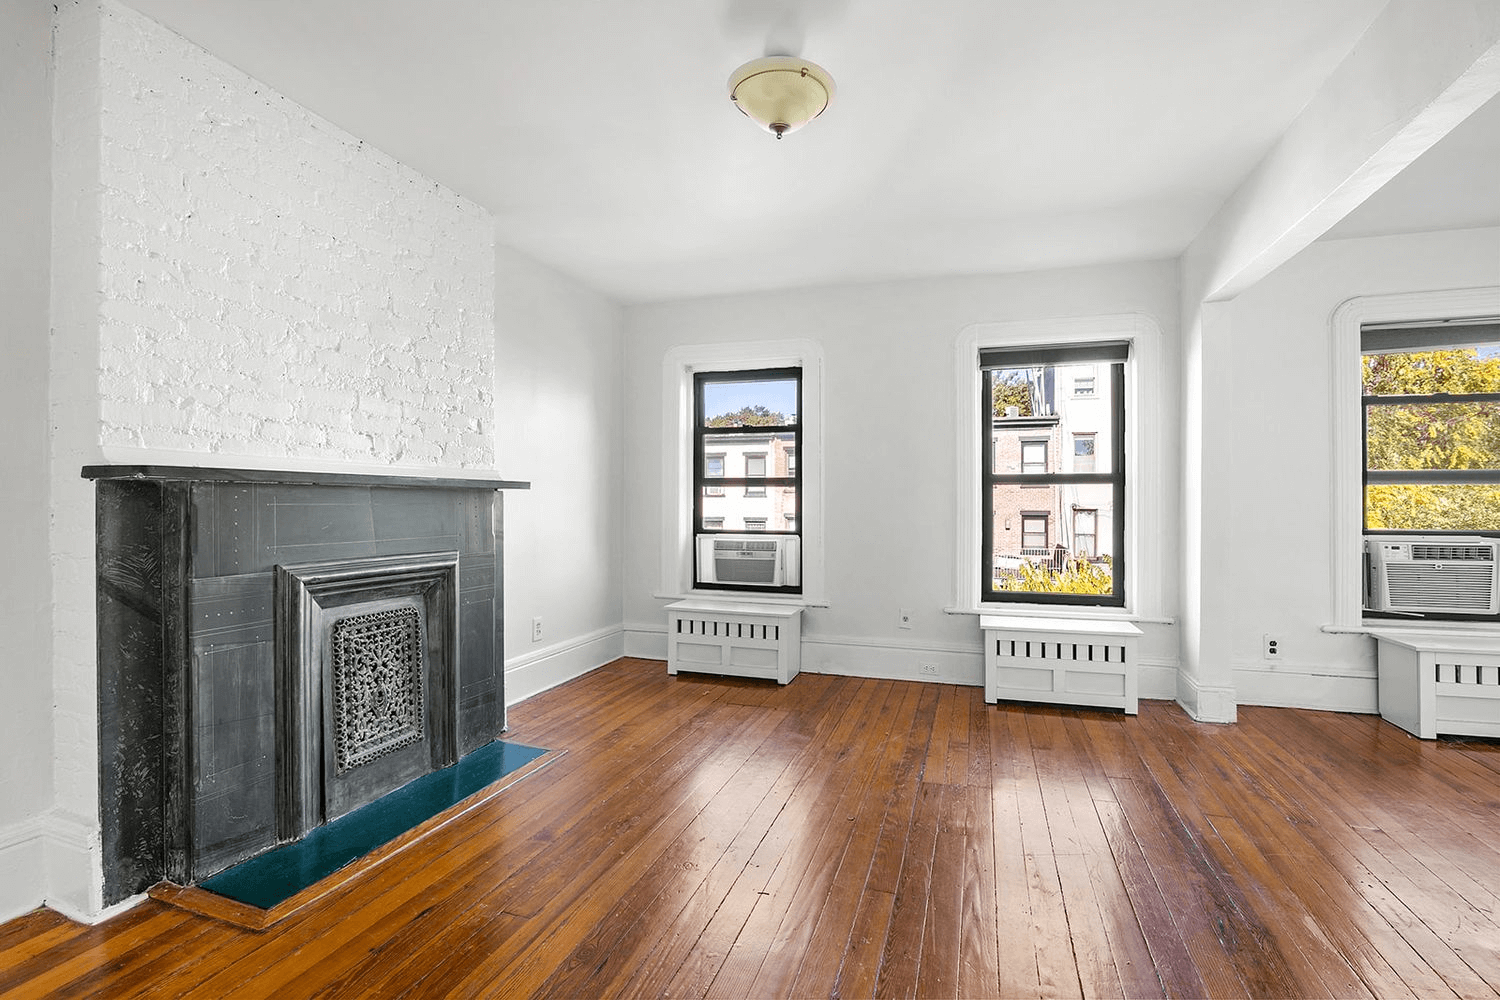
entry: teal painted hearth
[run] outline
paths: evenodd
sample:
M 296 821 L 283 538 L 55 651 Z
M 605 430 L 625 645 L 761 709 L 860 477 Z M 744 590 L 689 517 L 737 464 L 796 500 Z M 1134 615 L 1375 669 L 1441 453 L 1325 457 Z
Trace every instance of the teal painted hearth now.
M 471 753 L 453 765 L 422 776 L 383 797 L 314 830 L 297 842 L 280 846 L 202 881 L 201 887 L 225 897 L 267 910 L 466 798 L 549 752 L 542 749 L 497 740 Z

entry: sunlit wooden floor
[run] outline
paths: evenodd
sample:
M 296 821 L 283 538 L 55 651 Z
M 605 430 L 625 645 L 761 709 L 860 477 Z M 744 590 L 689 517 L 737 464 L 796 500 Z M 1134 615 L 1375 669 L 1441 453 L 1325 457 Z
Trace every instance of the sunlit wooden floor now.
M 510 738 L 567 754 L 313 906 L 258 934 L 151 902 L 92 929 L 43 910 L 0 927 L 0 991 L 19 996 L 179 997 L 1052 996 L 1495 997 L 1500 986 L 1500 742 L 1419 741 L 1373 717 L 1246 707 L 1237 726 L 1196 725 L 1171 703 L 1143 702 L 1139 718 L 1098 711 L 983 705 L 978 688 L 802 675 L 789 686 L 667 673 L 660 662 L 624 659 L 512 709 Z

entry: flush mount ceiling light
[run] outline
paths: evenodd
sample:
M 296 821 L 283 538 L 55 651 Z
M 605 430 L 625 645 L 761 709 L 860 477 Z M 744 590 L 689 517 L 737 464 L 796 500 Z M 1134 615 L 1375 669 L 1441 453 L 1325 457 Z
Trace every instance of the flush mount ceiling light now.
M 835 90 L 833 80 L 825 69 L 809 61 L 791 56 L 769 56 L 748 62 L 734 71 L 729 80 L 729 96 L 739 110 L 780 139 L 785 133 L 796 130 L 823 112 L 831 101 Z

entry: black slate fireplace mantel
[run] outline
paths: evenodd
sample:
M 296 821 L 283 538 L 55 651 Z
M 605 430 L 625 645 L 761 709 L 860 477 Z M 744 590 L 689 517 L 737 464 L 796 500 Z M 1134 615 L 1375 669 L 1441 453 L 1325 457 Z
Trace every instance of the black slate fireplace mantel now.
M 530 484 L 489 478 L 446 478 L 184 467 L 110 465 L 85 467 L 82 475 L 96 481 L 100 793 L 106 903 L 118 902 L 164 879 L 188 885 L 287 839 L 289 826 L 304 829 L 321 821 L 318 779 L 296 755 L 320 754 L 332 768 L 341 750 L 306 747 L 322 698 L 309 688 L 298 701 L 286 690 L 295 673 L 291 609 L 311 621 L 320 601 L 334 609 L 356 600 L 350 580 L 369 584 L 367 612 L 344 631 L 394 635 L 395 650 L 421 648 L 433 664 L 429 678 L 409 678 L 404 726 L 426 737 L 375 732 L 350 756 L 440 766 L 493 740 L 504 728 L 501 492 Z M 296 777 L 295 801 L 288 801 L 286 774 Z M 300 597 L 290 591 L 313 580 Z

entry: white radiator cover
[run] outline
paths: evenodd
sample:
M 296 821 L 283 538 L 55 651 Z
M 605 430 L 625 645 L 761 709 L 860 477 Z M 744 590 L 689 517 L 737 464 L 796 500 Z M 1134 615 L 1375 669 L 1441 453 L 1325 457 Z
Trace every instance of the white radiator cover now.
M 1425 740 L 1441 734 L 1500 737 L 1500 634 L 1423 632 L 1415 630 L 1377 630 L 1373 634 L 1377 642 L 1379 709 L 1382 718 Z
M 708 600 L 684 600 L 667 606 L 668 673 L 674 675 L 683 670 L 732 676 L 773 679 L 786 685 L 800 672 L 801 606 Z
M 985 700 L 991 702 L 1010 700 L 1122 709 L 1130 715 L 1138 712 L 1138 683 L 1137 648 L 1142 632 L 1130 622 L 1001 616 L 982 616 L 980 622 L 985 638 Z

